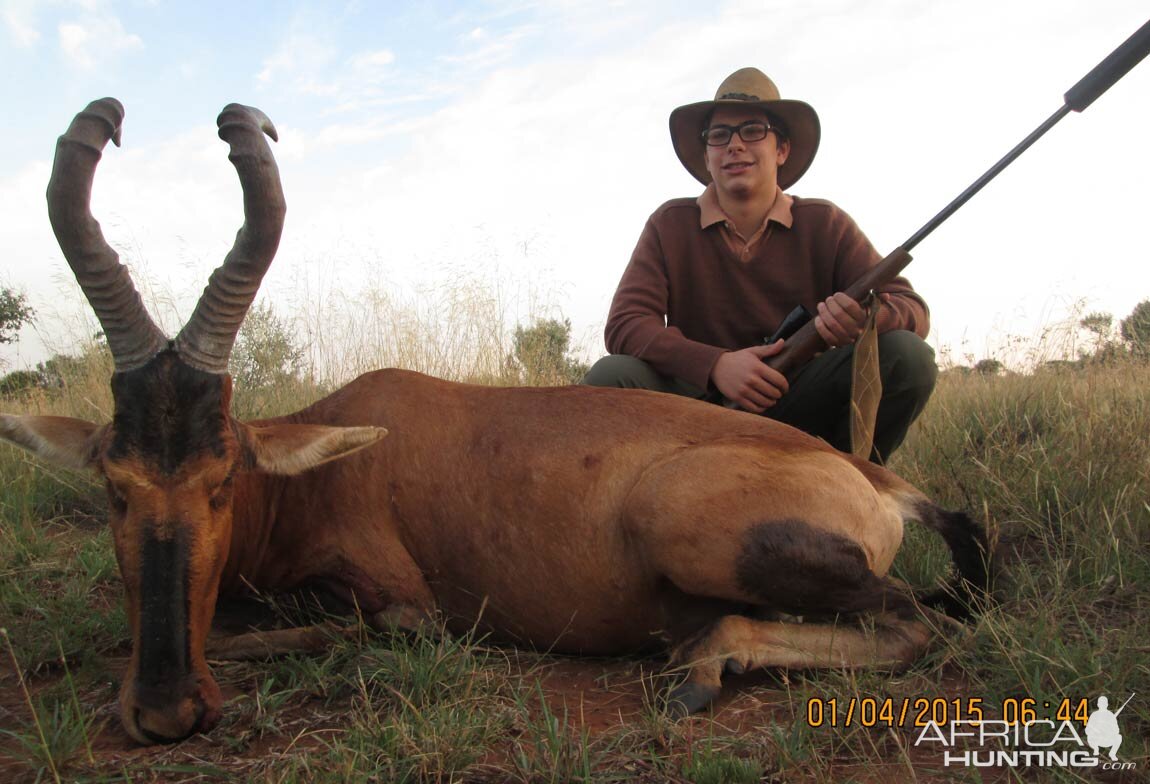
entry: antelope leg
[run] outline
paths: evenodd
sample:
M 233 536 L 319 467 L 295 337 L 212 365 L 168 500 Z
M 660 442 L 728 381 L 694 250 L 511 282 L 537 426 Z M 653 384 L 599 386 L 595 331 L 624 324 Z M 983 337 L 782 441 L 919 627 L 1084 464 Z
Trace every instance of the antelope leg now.
M 316 652 L 330 647 L 337 638 L 353 636 L 356 632 L 354 627 L 344 628 L 324 624 L 304 627 L 250 632 L 227 636 L 210 636 L 207 642 L 205 652 L 208 658 L 220 660 L 241 661 L 271 658 L 297 652 Z

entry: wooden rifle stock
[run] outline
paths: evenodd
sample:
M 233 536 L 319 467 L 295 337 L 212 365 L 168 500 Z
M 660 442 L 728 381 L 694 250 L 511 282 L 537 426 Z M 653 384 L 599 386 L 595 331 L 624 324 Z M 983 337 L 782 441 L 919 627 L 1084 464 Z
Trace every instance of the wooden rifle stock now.
M 1148 21 L 1068 91 L 1064 96 L 1064 105 L 921 228 L 847 289 L 845 293 L 859 302 L 872 290 L 878 290 L 896 277 L 911 261 L 910 251 L 1059 121 L 1071 111 L 1081 112 L 1150 53 L 1150 21 Z M 811 318 L 785 341 L 782 351 L 764 362 L 788 377 L 828 347 L 815 329 Z
M 815 329 L 814 319 L 810 319 L 790 337 L 786 339 L 780 353 L 765 360 L 766 364 L 789 378 L 796 371 L 812 359 L 817 354 L 827 349 L 827 345 Z M 893 251 L 846 289 L 845 293 L 857 301 L 862 301 L 871 290 L 877 290 L 898 276 L 912 259 L 908 251 L 901 246 Z

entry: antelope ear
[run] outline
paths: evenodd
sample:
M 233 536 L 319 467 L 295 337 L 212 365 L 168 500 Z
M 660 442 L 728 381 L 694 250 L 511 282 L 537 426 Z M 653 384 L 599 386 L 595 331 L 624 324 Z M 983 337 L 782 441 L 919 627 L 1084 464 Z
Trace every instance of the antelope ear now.
M 53 416 L 23 416 L 0 414 L 0 437 L 31 452 L 41 459 L 73 469 L 94 468 L 99 443 L 105 427 L 81 419 Z
M 388 432 L 385 428 L 369 426 L 343 427 L 316 425 L 286 424 L 256 426 L 240 425 L 243 441 L 249 464 L 259 471 L 277 475 L 295 475 L 327 462 L 347 456 L 382 439 Z

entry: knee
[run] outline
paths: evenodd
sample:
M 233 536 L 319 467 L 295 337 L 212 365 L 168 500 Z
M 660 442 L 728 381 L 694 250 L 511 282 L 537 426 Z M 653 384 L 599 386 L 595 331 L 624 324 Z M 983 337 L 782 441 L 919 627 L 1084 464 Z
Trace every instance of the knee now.
M 648 378 L 654 373 L 647 363 L 629 355 L 613 354 L 601 358 L 589 369 L 580 383 L 591 386 L 625 388 L 645 387 L 649 386 Z
M 933 349 L 915 333 L 908 331 L 892 331 L 879 336 L 879 353 L 884 391 L 913 395 L 925 401 L 933 391 L 938 375 L 938 370 Z

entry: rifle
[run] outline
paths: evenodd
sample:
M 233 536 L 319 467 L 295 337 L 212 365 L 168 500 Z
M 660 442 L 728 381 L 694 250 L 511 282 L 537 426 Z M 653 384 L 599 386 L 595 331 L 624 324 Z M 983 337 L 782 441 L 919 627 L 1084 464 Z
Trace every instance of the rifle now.
M 1085 109 L 1150 53 L 1150 20 L 1064 94 L 1064 105 L 914 234 L 845 290 L 845 294 L 859 302 L 870 292 L 893 280 L 913 260 L 909 252 L 1058 122 L 1071 111 L 1081 112 Z M 764 340 L 769 344 L 781 338 L 787 339 L 780 353 L 765 360 L 768 365 L 789 377 L 827 346 L 815 329 L 812 316 L 801 304 L 789 314 L 774 334 Z

